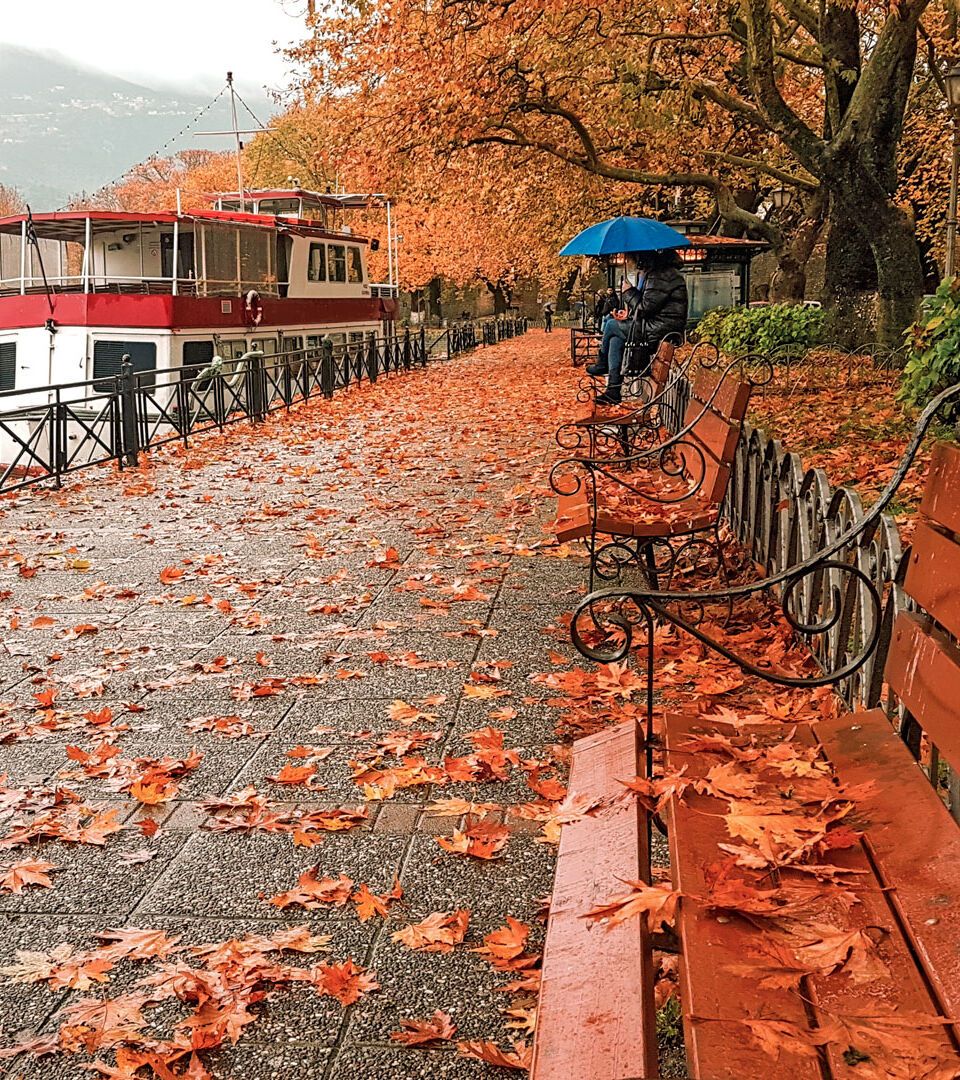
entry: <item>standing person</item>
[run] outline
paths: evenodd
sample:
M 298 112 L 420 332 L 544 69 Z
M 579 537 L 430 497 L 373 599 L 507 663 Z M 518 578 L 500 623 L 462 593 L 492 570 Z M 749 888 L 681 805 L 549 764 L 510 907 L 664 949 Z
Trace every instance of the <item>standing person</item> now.
M 668 336 L 682 336 L 686 328 L 688 301 L 686 284 L 678 269 L 682 264 L 675 252 L 629 253 L 625 256 L 625 276 L 622 285 L 622 306 L 613 312 L 605 327 L 598 363 L 588 366 L 587 370 L 590 375 L 608 375 L 606 390 L 596 398 L 597 404 L 617 404 L 621 401 L 623 376 L 622 366 L 624 352 L 628 344 L 634 345 L 641 355 L 639 370 L 642 374 L 662 340 Z
M 547 303 L 544 307 L 543 311 L 545 328 L 545 333 L 551 333 L 553 324 L 553 309 L 551 304 Z

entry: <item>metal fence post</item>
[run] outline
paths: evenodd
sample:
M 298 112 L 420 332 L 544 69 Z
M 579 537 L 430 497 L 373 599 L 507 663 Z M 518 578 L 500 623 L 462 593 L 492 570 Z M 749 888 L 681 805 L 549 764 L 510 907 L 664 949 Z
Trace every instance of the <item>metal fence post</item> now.
M 375 339 L 371 339 L 368 343 L 366 361 L 368 380 L 372 383 L 376 383 L 378 376 L 378 364 L 377 347 Z
M 321 392 L 325 399 L 332 399 L 334 391 L 334 368 L 333 343 L 328 337 L 324 337 L 321 344 L 320 378 Z
M 426 368 L 427 364 L 427 355 L 425 333 L 425 329 L 422 325 L 419 330 L 419 355 L 421 366 Z
M 246 360 L 247 414 L 256 422 L 262 422 L 265 415 L 265 394 L 263 360 L 263 354 L 250 353 L 240 359 Z
M 411 366 L 411 337 L 409 327 L 407 327 L 404 334 L 403 349 L 403 366 L 405 370 L 409 370 Z
M 119 392 L 121 416 L 122 452 L 121 464 L 132 468 L 138 466 L 139 438 L 136 403 L 137 391 L 135 372 L 128 354 L 124 354 L 121 361 L 119 383 Z
M 60 488 L 62 484 L 61 476 L 65 462 L 66 434 L 66 419 L 65 410 L 60 399 L 60 387 L 55 388 L 55 402 L 50 413 L 50 466 L 53 473 L 56 487 Z

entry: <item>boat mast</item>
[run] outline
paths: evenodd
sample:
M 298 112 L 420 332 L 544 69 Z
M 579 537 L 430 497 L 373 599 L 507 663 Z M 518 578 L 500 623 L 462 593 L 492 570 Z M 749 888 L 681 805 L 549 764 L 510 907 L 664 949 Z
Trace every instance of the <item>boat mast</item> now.
M 242 167 L 242 145 L 238 123 L 236 103 L 232 71 L 227 71 L 227 82 L 230 92 L 233 133 L 235 137 L 238 187 L 241 213 L 245 211 L 245 200 Z

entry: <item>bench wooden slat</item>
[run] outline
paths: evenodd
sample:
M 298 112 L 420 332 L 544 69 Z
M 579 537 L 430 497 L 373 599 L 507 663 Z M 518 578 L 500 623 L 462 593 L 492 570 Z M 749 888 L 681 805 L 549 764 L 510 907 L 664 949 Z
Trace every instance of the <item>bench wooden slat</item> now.
M 842 782 L 849 785 L 871 784 L 864 795 L 857 799 L 858 817 L 864 821 L 870 851 L 884 885 L 889 887 L 892 901 L 902 912 L 912 944 L 947 1016 L 960 1017 L 960 831 L 881 709 L 865 713 L 849 714 L 818 724 L 816 734 Z
M 960 649 L 945 636 L 932 634 L 925 616 L 912 612 L 902 612 L 895 623 L 885 670 L 885 679 L 900 701 L 916 719 L 943 756 L 954 765 L 960 765 Z
M 931 456 L 930 467 L 919 510 L 921 514 L 960 535 L 960 445 L 939 442 L 935 446 Z
M 718 920 L 700 899 L 708 893 L 705 871 L 723 857 L 716 844 L 731 841 L 719 815 L 725 805 L 722 800 L 688 791 L 683 800 L 671 800 L 668 819 L 674 887 L 682 893 L 676 925 L 682 942 L 681 979 L 685 1045 L 690 1077 L 694 1080 L 744 1080 L 761 1077 L 765 1080 L 823 1080 L 817 1061 L 785 1050 L 776 1061 L 754 1041 L 740 1019 L 782 1020 L 806 1028 L 809 1022 L 801 998 L 784 989 L 758 989 L 757 980 L 734 973 L 731 969 L 744 962 L 744 923 Z M 687 777 L 703 776 L 716 761 L 676 749 L 704 722 L 693 715 L 669 714 L 665 717 L 668 769 L 687 767 Z
M 756 1019 L 788 1019 L 812 1031 L 814 1010 L 828 1017 L 910 1014 L 928 1016 L 939 1014 L 939 1003 L 931 998 L 925 974 L 917 965 L 909 935 L 905 936 L 875 874 L 866 846 L 834 851 L 825 861 L 854 872 L 853 886 L 860 902 L 848 908 L 840 903 L 830 906 L 824 921 L 840 930 L 860 930 L 877 937 L 876 956 L 883 964 L 867 984 L 850 978 L 844 971 L 809 978 L 813 990 L 803 990 L 815 1004 L 809 1013 L 802 1008 L 789 1018 L 780 1011 L 791 1003 L 780 999 L 748 973 L 752 955 L 764 935 L 752 923 L 733 917 L 721 923 L 694 899 L 708 892 L 703 870 L 723 857 L 716 844 L 732 840 L 722 824 L 726 801 L 697 795 L 688 790 L 682 801 L 673 800 L 672 812 L 671 853 L 678 866 L 677 886 L 684 894 L 681 905 L 680 937 L 689 960 L 682 971 L 688 1032 L 703 1059 L 694 1075 L 699 1078 L 726 1076 L 721 1063 L 736 1063 L 732 1076 L 774 1075 L 760 1064 L 768 1055 L 755 1059 L 749 1046 L 736 1049 L 721 1040 L 747 1035 L 742 1025 L 702 1023 L 705 1016 L 731 1016 L 731 1002 Z M 689 754 L 680 749 L 689 735 L 704 731 L 734 732 L 728 725 L 694 715 L 668 715 L 666 726 L 671 765 L 687 764 L 687 776 L 700 777 L 722 758 L 701 753 Z M 829 1045 L 825 1050 L 831 1076 L 847 1076 L 846 1045 Z M 800 746 L 815 746 L 814 736 L 803 726 L 793 736 Z M 940 1044 L 945 1061 L 957 1055 L 945 1031 L 941 1033 Z M 784 885 L 800 875 L 785 868 L 781 873 Z M 727 964 L 740 964 L 740 973 L 733 982 Z M 770 731 L 779 740 L 786 733 L 781 727 Z M 926 784 L 916 770 L 912 782 Z
M 655 1078 L 658 1074 L 653 993 L 653 958 L 643 919 L 632 919 L 612 928 L 580 918 L 586 912 L 624 890 L 623 879 L 637 880 L 646 859 L 646 832 L 635 800 L 623 798 L 624 787 L 616 781 L 638 773 L 638 729 L 633 721 L 578 741 L 574 747 L 569 787 L 570 796 L 606 800 L 601 812 L 563 826 L 547 933 L 531 1076 L 536 1080 L 622 1080 L 633 1077 Z
M 949 536 L 935 528 L 921 518 L 916 525 L 904 586 L 908 594 L 954 636 L 960 637 L 960 581 L 955 570 L 960 564 L 960 545 Z
M 704 403 L 712 399 L 711 406 L 712 410 L 730 420 L 738 422 L 746 415 L 752 388 L 751 384 L 745 380 L 738 380 L 732 373 L 723 378 L 722 373 L 700 369 L 694 381 L 691 393 L 691 401 L 688 409 L 687 420 L 692 419 L 700 412 Z M 714 397 L 714 391 L 722 378 L 722 384 Z

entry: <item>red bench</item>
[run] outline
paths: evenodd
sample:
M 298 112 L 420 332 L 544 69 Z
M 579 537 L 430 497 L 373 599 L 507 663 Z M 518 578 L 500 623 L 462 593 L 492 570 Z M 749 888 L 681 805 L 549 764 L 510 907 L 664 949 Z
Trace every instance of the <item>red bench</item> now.
M 706 552 L 717 569 L 724 570 L 723 543 L 718 530 L 720 513 L 753 383 L 738 376 L 733 364 L 723 373 L 701 368 L 694 381 L 681 430 L 662 443 L 622 458 L 567 458 L 554 466 L 550 481 L 559 498 L 554 530 L 559 541 L 584 540 L 590 553 L 590 588 L 596 577 L 617 581 L 624 566 L 633 564 L 655 580 L 669 581 L 685 561 L 702 561 Z
M 904 587 L 917 609 L 900 611 L 893 624 L 883 672 L 897 709 L 842 712 L 835 720 L 738 725 L 728 709 L 722 721 L 695 711 L 669 714 L 665 719 L 663 772 L 677 777 L 677 791 L 664 797 L 674 889 L 680 894 L 676 924 L 684 1034 L 689 1077 L 699 1080 L 856 1080 L 860 1077 L 960 1077 L 960 831 L 936 788 L 939 761 L 960 769 L 960 446 L 939 444 L 934 453 L 911 552 L 906 553 Z M 610 930 L 583 917 L 591 908 L 626 890 L 623 881 L 649 880 L 649 815 L 614 781 L 649 775 L 649 752 L 632 721 L 575 743 L 568 800 L 585 815 L 564 829 L 545 951 L 532 1080 L 585 1076 L 595 1080 L 657 1077 L 652 942 L 641 917 Z M 813 575 L 865 577 L 843 556 L 895 492 L 899 476 L 867 519 L 828 545 L 822 556 L 755 585 L 696 594 L 607 590 L 587 598 L 576 615 L 594 629 L 602 606 L 634 602 L 639 626 L 649 617 L 670 621 L 709 645 L 708 631 L 688 619 L 691 600 L 708 605 L 732 594 L 747 598 L 775 584 L 786 608 Z M 868 660 L 879 639 L 880 597 L 874 592 L 876 634 L 836 671 L 805 678 L 733 656 L 744 669 L 785 685 L 826 685 Z M 574 622 L 574 639 L 582 651 L 597 657 L 598 649 L 585 644 Z M 612 994 L 601 999 L 596 988 L 606 983 Z M 917 761 L 924 756 L 934 783 Z
M 558 446 L 571 453 L 581 453 L 587 458 L 625 456 L 638 449 L 664 440 L 680 423 L 673 422 L 675 407 L 672 399 L 690 365 L 691 356 L 683 365 L 674 365 L 676 347 L 671 342 L 663 341 L 652 361 L 649 373 L 639 378 L 640 390 L 638 399 L 625 402 L 620 405 L 597 405 L 595 398 L 604 390 L 604 379 L 585 375 L 578 383 L 577 400 L 584 405 L 575 417 L 558 428 L 555 438 Z

